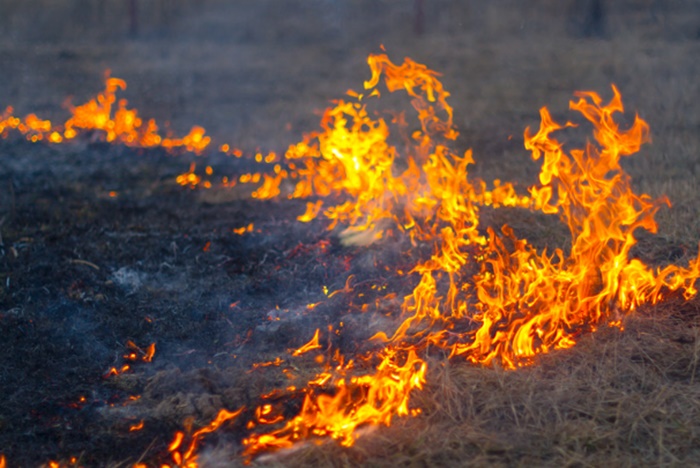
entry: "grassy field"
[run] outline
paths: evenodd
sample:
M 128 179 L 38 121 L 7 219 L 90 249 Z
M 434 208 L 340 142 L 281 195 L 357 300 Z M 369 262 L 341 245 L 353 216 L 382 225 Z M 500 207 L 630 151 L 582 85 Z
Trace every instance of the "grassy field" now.
M 106 68 L 129 84 L 123 96 L 144 115 L 166 123 L 178 134 L 200 124 L 217 140 L 248 150 L 281 151 L 317 126 L 320 111 L 368 78 L 367 55 L 383 47 L 397 63 L 407 56 L 442 73 L 459 129 L 458 149 L 474 148 L 475 177 L 512 181 L 522 188 L 534 182 L 539 169 L 523 148 L 523 129 L 539 125 L 539 107 L 548 106 L 556 120 L 565 121 L 574 90 L 590 90 L 611 98 L 611 83 L 619 87 L 629 116 L 637 112 L 651 127 L 652 143 L 623 163 L 638 191 L 670 198 L 673 207 L 658 212 L 659 235 L 641 235 L 636 254 L 655 264 L 684 263 L 696 254 L 700 235 L 700 61 L 700 6 L 693 0 L 667 2 L 644 0 L 603 1 L 603 16 L 592 15 L 589 1 L 424 1 L 421 33 L 417 32 L 415 2 L 313 0 L 283 3 L 271 0 L 139 2 L 138 32 L 132 30 L 126 1 L 0 1 L 0 108 L 11 104 L 19 115 L 33 112 L 50 119 L 65 119 L 64 99 L 83 102 L 101 89 Z M 0 452 L 8 456 L 8 466 L 33 466 L 50 459 L 78 457 L 85 466 L 128 466 L 141 459 L 155 461 L 186 418 L 205 425 L 221 407 L 248 403 L 268 382 L 241 373 L 244 365 L 217 358 L 275 307 L 275 287 L 297 291 L 283 301 L 288 308 L 312 302 L 306 292 L 320 283 L 338 281 L 340 262 L 305 278 L 297 278 L 284 262 L 297 243 L 312 244 L 327 236 L 320 224 L 310 231 L 284 220 L 285 206 L 248 200 L 221 202 L 171 183 L 190 161 L 157 153 L 89 145 L 58 149 L 9 140 L 0 145 L 0 231 L 6 247 L 23 245 L 13 259 L 7 249 L 1 265 L 0 326 L 9 347 L 0 356 L 0 394 L 13 395 L 0 405 Z M 257 459 L 256 464 L 277 466 L 688 466 L 700 464 L 700 300 L 647 306 L 625 319 L 623 331 L 607 329 L 582 337 L 576 347 L 542 356 L 531 366 L 513 372 L 430 355 L 427 387 L 413 398 L 424 414 L 372 430 L 349 449 L 329 442 Z M 156 362 L 114 382 L 99 379 L 129 338 L 160 342 Z M 512 210 L 492 215 L 494 223 L 507 222 L 537 245 L 566 246 L 558 225 Z M 90 392 L 95 401 L 115 393 L 142 395 L 141 408 L 116 410 L 94 405 L 77 417 L 62 403 Z M 240 464 L 238 439 L 223 435 L 202 452 L 201 466 Z M 271 235 L 248 245 L 231 238 L 230 229 L 252 222 Z M 247 293 L 240 319 L 224 332 L 227 306 Z M 135 286 L 116 288 L 114 271 L 143 273 Z M 243 364 L 274 355 L 279 347 L 262 341 Z M 101 270 L 65 268 L 66 258 L 96 262 Z M 147 419 L 144 436 L 128 435 L 126 421 Z M 212 156 L 214 169 L 235 172 L 242 168 Z M 188 255 L 212 240 L 216 257 Z M 123 195 L 116 205 L 105 194 L 113 189 Z M 298 336 L 284 336 L 291 347 L 306 341 Z M 355 250 L 339 254 L 365 259 L 369 255 Z M 143 315 L 156 317 L 155 324 L 144 324 Z

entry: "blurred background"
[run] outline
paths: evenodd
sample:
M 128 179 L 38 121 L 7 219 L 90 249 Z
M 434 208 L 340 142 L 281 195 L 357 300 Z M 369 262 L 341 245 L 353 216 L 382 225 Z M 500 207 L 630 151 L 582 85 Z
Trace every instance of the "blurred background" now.
M 523 168 L 508 162 L 523 158 L 522 135 L 525 126 L 539 125 L 538 109 L 546 104 L 557 117 L 567 119 L 568 101 L 576 90 L 594 90 L 608 99 L 612 82 L 620 88 L 625 104 L 650 122 L 655 142 L 652 149 L 630 169 L 644 189 L 656 194 L 678 189 L 671 182 L 700 174 L 700 110 L 700 60 L 700 3 L 696 0 L 528 0 L 411 0 L 399 1 L 377 0 L 196 0 L 0 0 L 0 107 L 13 105 L 18 115 L 34 112 L 45 118 L 62 119 L 68 114 L 62 107 L 67 96 L 80 104 L 102 89 L 105 70 L 127 81 L 128 89 L 120 94 L 145 117 L 168 123 L 171 130 L 183 134 L 193 125 L 203 125 L 214 138 L 248 150 L 282 150 L 318 125 L 318 113 L 350 88 L 360 91 L 369 74 L 365 59 L 383 45 L 395 63 L 408 56 L 443 74 L 461 134 L 460 146 L 474 148 L 478 175 L 512 180 L 523 176 Z M 663 169 L 665 187 L 651 175 Z M 526 174 L 535 175 L 538 168 L 529 163 Z

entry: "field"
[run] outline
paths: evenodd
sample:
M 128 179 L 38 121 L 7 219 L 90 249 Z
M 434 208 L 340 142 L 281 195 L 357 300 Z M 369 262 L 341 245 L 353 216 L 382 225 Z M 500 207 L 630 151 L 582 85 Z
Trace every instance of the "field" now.
M 468 177 L 512 182 L 520 192 L 537 181 L 540 166 L 524 148 L 523 131 L 540 125 L 539 108 L 546 106 L 557 121 L 566 122 L 575 90 L 596 91 L 608 102 L 615 83 L 625 104 L 624 126 L 638 113 L 651 127 L 651 143 L 622 162 L 636 191 L 672 201 L 657 212 L 658 234 L 639 231 L 632 255 L 653 266 L 684 265 L 697 254 L 700 237 L 700 61 L 700 9 L 694 1 L 636 0 L 598 2 L 539 0 L 389 2 L 379 0 L 278 2 L 273 0 L 140 2 L 136 28 L 124 1 L 0 1 L 0 110 L 12 105 L 17 116 L 33 113 L 55 122 L 67 119 L 66 98 L 82 104 L 103 89 L 105 69 L 128 84 L 117 96 L 178 135 L 200 124 L 215 141 L 241 148 L 247 156 L 235 159 L 212 148 L 202 155 L 105 143 L 97 132 L 60 145 L 33 143 L 10 131 L 0 142 L 0 451 L 8 466 L 124 466 L 174 463 L 167 449 L 177 431 L 189 433 L 210 423 L 221 409 L 252 408 L 272 389 L 313 377 L 316 368 L 312 358 L 290 359 L 287 352 L 307 343 L 316 329 L 343 321 L 346 327 L 338 345 L 347 356 L 368 349 L 367 339 L 385 324 L 382 313 L 401 304 L 384 304 L 373 314 L 356 313 L 360 304 L 373 304 L 379 287 L 405 297 L 417 283 L 417 275 L 391 275 L 431 256 L 430 246 L 413 245 L 401 235 L 366 246 L 345 242 L 343 225 L 328 231 L 328 219 L 299 223 L 307 200 L 253 200 L 250 186 L 185 188 L 175 181 L 193 163 L 233 178 L 263 168 L 250 154 L 283 151 L 318 127 L 321 111 L 370 78 L 367 55 L 383 51 L 397 64 L 407 56 L 441 74 L 460 134 L 453 144 L 459 154 L 471 147 L 476 162 Z M 622 329 L 605 326 L 577 336 L 575 346 L 538 355 L 529 365 L 511 371 L 498 363 L 480 366 L 438 350 L 426 351 L 426 386 L 411 393 L 411 406 L 422 410 L 418 416 L 393 418 L 390 426 L 362 426 L 355 444 L 346 448 L 326 437 L 298 443 L 292 450 L 264 452 L 252 464 L 266 466 L 692 466 L 700 463 L 700 298 L 685 300 L 678 294 L 623 316 Z M 557 219 L 523 209 L 484 209 L 481 227 L 508 225 L 539 249 L 571 248 L 568 231 Z M 242 465 L 246 420 L 236 420 L 203 439 L 198 449 L 200 467 Z M 129 371 L 110 376 L 109 369 L 123 366 L 130 341 L 139 348 Z M 411 111 L 406 95 L 388 94 L 381 99 L 392 109 Z M 286 364 L 277 368 L 254 367 L 281 356 Z M 152 363 L 141 359 L 150 342 L 156 345 Z M 284 409 L 292 415 L 300 406 L 298 394 Z M 346 289 L 350 274 L 355 295 L 327 293 Z M 587 129 L 564 143 L 577 144 L 591 133 Z M 251 232 L 232 232 L 252 224 Z

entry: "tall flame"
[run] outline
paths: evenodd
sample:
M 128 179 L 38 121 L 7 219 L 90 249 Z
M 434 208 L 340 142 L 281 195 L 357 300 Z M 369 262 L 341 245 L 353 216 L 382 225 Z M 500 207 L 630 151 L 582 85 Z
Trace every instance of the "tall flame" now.
M 517 195 L 512 185 L 495 182 L 489 192 L 482 181 L 468 182 L 467 167 L 472 162 L 471 151 L 460 158 L 440 142 L 454 139 L 457 133 L 452 124 L 452 110 L 445 100 L 448 95 L 431 71 L 407 58 L 402 66 L 395 65 L 383 54 L 368 59 L 373 76 L 364 86 L 375 90 L 383 73 L 388 91 L 403 89 L 411 96 L 423 129 L 412 136 L 418 149 L 406 158 L 408 169 L 396 177 L 391 170 L 398 151 L 387 143 L 388 125 L 383 119 L 371 120 L 363 104 L 341 102 L 324 114 L 321 133 L 312 135 L 286 153 L 287 159 L 305 159 L 306 170 L 291 197 L 344 193 L 351 196 L 350 201 L 328 208 L 324 214 L 335 223 L 344 222 L 357 231 L 371 228 L 378 218 L 390 217 L 421 240 L 435 243 L 433 258 L 414 268 L 423 278 L 404 306 L 405 321 L 389 340 L 383 333 L 378 336 L 394 343 L 407 338 L 406 330 L 421 319 L 440 320 L 442 327 L 467 316 L 482 326 L 448 347 L 473 361 L 487 363 L 497 357 L 511 368 L 540 352 L 573 345 L 575 335 L 610 317 L 611 311 L 628 312 L 643 303 L 656 303 L 672 291 L 681 290 L 687 299 L 696 293 L 694 283 L 698 276 L 698 260 L 683 268 L 672 265 L 656 272 L 637 259 L 629 259 L 629 252 L 636 242 L 634 231 L 640 228 L 656 233 L 655 213 L 668 199 L 654 201 L 647 195 L 633 192 L 630 178 L 619 165 L 620 157 L 634 154 L 649 138 L 649 126 L 637 116 L 629 129 L 621 130 L 613 115 L 624 111 L 619 91 L 613 85 L 613 98 L 606 106 L 595 92 L 579 93 L 570 106 L 594 126 L 594 142 L 568 152 L 551 134 L 565 127 L 554 122 L 546 108 L 541 109 L 541 127 L 535 135 L 525 130 L 525 145 L 535 161 L 543 159 L 539 185 L 529 188 L 529 195 Z M 566 254 L 559 248 L 553 254 L 539 253 L 505 225 L 499 235 L 489 229 L 485 236 L 478 231 L 478 206 L 518 206 L 558 216 L 571 232 L 571 250 Z M 449 288 L 445 296 L 437 297 L 437 283 L 448 277 Z M 439 332 L 426 338 L 430 343 L 447 345 Z M 479 273 L 469 276 L 467 265 L 479 265 Z M 303 219 L 318 211 L 318 204 L 310 205 Z M 463 284 L 473 284 L 473 292 L 465 295 Z M 428 155 L 420 168 L 415 161 L 420 155 Z
M 240 175 L 239 183 L 259 183 L 253 198 L 316 198 L 297 219 L 305 223 L 321 215 L 329 220 L 329 230 L 342 224 L 346 243 L 370 243 L 391 235 L 403 235 L 432 248 L 432 256 L 417 263 L 409 273 L 417 285 L 404 299 L 394 329 L 377 332 L 372 339 L 380 348 L 347 360 L 338 351 L 320 346 L 320 330 L 302 347 L 290 353 L 289 359 L 316 352 L 334 356 L 319 373 L 302 388 L 291 387 L 277 392 L 302 399 L 298 414 L 289 416 L 276 403 L 261 396 L 262 403 L 250 409 L 223 410 L 211 424 L 188 436 L 179 431 L 169 450 L 176 466 L 197 466 L 197 449 L 204 436 L 230 420 L 248 418 L 243 442 L 245 456 L 292 446 L 300 441 L 331 437 L 347 447 L 355 442 L 360 427 L 390 424 L 394 417 L 419 414 L 420 410 L 409 405 L 412 391 L 423 388 L 427 371 L 426 354 L 429 347 L 448 351 L 451 357 L 485 365 L 497 362 L 510 369 L 532 364 L 536 355 L 573 346 L 580 335 L 607 324 L 619 324 L 622 317 L 644 304 L 655 304 L 675 294 L 689 299 L 697 294 L 695 283 L 700 275 L 700 256 L 683 266 L 671 265 L 655 269 L 630 255 L 638 229 L 656 233 L 655 213 L 670 201 L 636 193 L 619 160 L 636 153 L 649 139 L 649 125 L 636 115 L 629 128 L 622 128 L 614 117 L 624 111 L 619 90 L 612 86 L 613 98 L 606 104 L 596 92 L 578 92 L 569 107 L 593 127 L 592 138 L 581 148 L 568 149 L 553 135 L 576 126 L 556 123 L 546 108 L 540 109 L 540 129 L 524 131 L 525 147 L 541 165 L 538 183 L 522 193 L 511 183 L 469 180 L 468 168 L 474 161 L 470 150 L 460 155 L 449 147 L 458 136 L 453 120 L 453 112 L 437 73 L 407 58 L 400 66 L 382 54 L 368 57 L 372 77 L 364 83 L 366 95 L 351 91 L 323 113 L 320 128 L 287 150 L 283 157 L 255 155 L 256 161 L 275 165 L 272 173 Z M 84 105 L 71 108 L 73 115 L 60 129 L 31 115 L 22 120 L 12 116 L 10 107 L 0 118 L 0 135 L 16 129 L 31 139 L 56 141 L 75 137 L 79 132 L 99 130 L 106 140 L 141 146 L 181 147 L 200 152 L 211 143 L 198 126 L 182 139 L 160 138 L 154 121 L 145 123 L 122 101 L 116 102 L 115 93 L 126 86 L 122 80 L 108 77 L 105 91 Z M 557 217 L 569 230 L 570 246 L 539 251 L 506 224 L 497 229 L 480 226 L 480 209 L 510 206 Z M 405 135 L 408 127 L 404 114 L 392 114 L 390 120 L 369 111 L 368 104 L 380 98 L 382 85 L 390 92 L 407 92 L 421 128 L 408 135 L 404 150 L 390 144 L 392 131 Z M 193 165 L 181 183 L 196 187 L 201 181 Z M 221 144 L 220 149 L 240 157 L 242 152 Z M 240 235 L 253 230 L 252 225 L 235 231 Z M 294 181 L 286 194 L 281 182 Z M 342 292 L 352 294 L 349 283 Z
M 384 235 L 385 219 L 416 241 L 432 244 L 433 256 L 415 266 L 411 273 L 420 277 L 416 287 L 404 300 L 398 327 L 375 334 L 374 339 L 385 344 L 382 350 L 363 357 L 365 371 L 341 364 L 327 369 L 308 382 L 300 412 L 269 432 L 262 423 L 247 424 L 252 433 L 242 441 L 248 456 L 324 436 L 351 446 L 360 426 L 389 424 L 393 417 L 419 413 L 409 407 L 410 394 L 424 384 L 427 368 L 424 356 L 429 346 L 448 350 L 451 356 L 480 364 L 498 363 L 512 369 L 533 363 L 535 355 L 573 346 L 580 335 L 604 324 L 620 325 L 620 318 L 645 303 L 657 303 L 679 291 L 687 300 L 696 294 L 695 282 L 700 275 L 700 259 L 696 258 L 685 267 L 670 265 L 656 270 L 629 255 L 638 229 L 656 233 L 655 213 L 669 201 L 634 192 L 629 175 L 620 167 L 620 158 L 635 154 L 649 139 L 649 126 L 637 115 L 629 128 L 621 128 L 614 116 L 624 111 L 619 91 L 612 86 L 613 97 L 606 105 L 597 93 L 581 92 L 569 106 L 593 126 L 593 137 L 584 147 L 567 150 L 553 135 L 575 124 L 558 125 L 543 107 L 539 131 L 524 130 L 525 147 L 534 161 L 542 161 L 539 182 L 520 195 L 511 183 L 469 181 L 468 166 L 473 163 L 471 150 L 460 156 L 448 147 L 457 135 L 446 93 L 433 71 L 408 59 L 401 65 L 394 65 L 386 55 L 371 55 L 368 60 L 373 76 L 364 84 L 371 97 L 378 97 L 381 79 L 389 91 L 405 90 L 410 97 L 422 128 L 410 136 L 412 144 L 404 154 L 388 143 L 391 127 L 405 127 L 405 118 L 399 114 L 391 122 L 369 114 L 363 94 L 349 92 L 356 102 L 340 100 L 323 114 L 320 131 L 308 135 L 284 154 L 289 168 L 278 180 L 287 177 L 298 180 L 289 198 L 322 197 L 310 203 L 299 221 L 307 222 L 322 213 L 330 221 L 329 230 L 342 223 L 350 233 L 369 233 L 362 241 L 379 239 Z M 570 248 L 539 251 L 506 224 L 497 230 L 479 227 L 481 206 L 514 206 L 555 216 L 569 228 Z M 318 346 L 318 331 L 302 350 Z M 275 413 L 268 403 L 264 411 Z

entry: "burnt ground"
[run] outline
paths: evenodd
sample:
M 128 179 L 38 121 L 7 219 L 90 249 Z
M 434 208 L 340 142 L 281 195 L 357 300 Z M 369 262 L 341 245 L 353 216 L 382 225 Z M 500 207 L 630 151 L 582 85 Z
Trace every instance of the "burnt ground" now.
M 12 466 L 33 466 L 77 456 L 83 466 L 127 466 L 140 460 L 156 465 L 177 429 L 207 423 L 219 409 L 255 404 L 259 395 L 288 380 L 281 370 L 250 372 L 251 364 L 272 359 L 307 341 L 315 328 L 342 320 L 351 324 L 339 345 L 348 352 L 365 345 L 378 316 L 355 314 L 361 305 L 342 294 L 327 299 L 323 289 L 340 290 L 351 273 L 370 303 L 375 285 L 402 295 L 411 290 L 411 278 L 396 279 L 390 272 L 427 253 L 398 241 L 365 248 L 343 247 L 322 220 L 305 225 L 294 220 L 304 209 L 304 201 L 256 201 L 244 191 L 188 190 L 173 181 L 197 157 L 102 144 L 89 138 L 75 144 L 53 147 L 12 138 L 0 141 L 0 413 L 0 451 Z M 130 34 L 124 2 L 104 2 L 103 11 L 89 2 L 37 2 L 0 2 L 0 105 L 14 105 L 20 115 L 32 112 L 54 119 L 66 116 L 60 105 L 68 94 L 79 104 L 99 91 L 105 67 L 130 84 L 124 96 L 146 116 L 167 122 L 178 133 L 198 123 L 217 139 L 246 149 L 281 150 L 317 125 L 317 110 L 368 78 L 364 58 L 383 44 L 396 62 L 406 55 L 443 73 L 462 135 L 457 145 L 474 148 L 477 176 L 530 183 L 538 170 L 522 150 L 522 128 L 538 124 L 538 107 L 547 104 L 562 121 L 573 90 L 590 89 L 609 97 L 609 83 L 617 83 L 626 105 L 650 122 L 654 143 L 625 163 L 638 188 L 655 196 L 667 194 L 675 206 L 659 213 L 660 234 L 643 236 L 636 253 L 652 263 L 684 262 L 695 253 L 700 234 L 697 187 L 700 170 L 700 127 L 698 66 L 700 15 L 694 2 L 604 1 L 602 14 L 591 13 L 589 1 L 538 1 L 525 7 L 518 2 L 425 2 L 420 35 L 413 2 L 397 5 L 379 1 L 337 2 L 181 2 L 144 4 L 137 34 Z M 621 465 L 690 465 L 700 463 L 700 387 L 696 373 L 700 352 L 698 301 L 673 301 L 628 316 L 624 332 L 605 330 L 582 338 L 575 348 L 542 357 L 536 365 L 515 372 L 473 366 L 430 355 L 429 385 L 414 398 L 424 415 L 375 430 L 347 449 L 331 443 L 304 446 L 296 452 L 256 462 L 287 465 Z M 492 223 L 510 222 L 519 233 L 544 246 L 563 242 L 559 226 L 514 210 L 488 214 Z M 202 462 L 207 466 L 237 464 L 241 431 L 235 424 L 206 442 Z M 109 368 L 123 366 L 128 340 L 143 347 L 156 342 L 154 362 L 137 362 L 123 375 L 106 377 Z M 253 163 L 212 154 L 205 156 L 218 175 L 248 172 Z M 299 366 L 285 369 L 302 380 L 307 370 Z M 240 236 L 231 230 L 252 224 L 254 231 Z M 129 432 L 141 420 L 145 428 Z
M 2 175 L 9 177 L 3 235 L 3 300 L 2 331 L 5 342 L 2 364 L 2 452 L 21 465 L 38 464 L 59 455 L 81 455 L 81 463 L 95 467 L 109 461 L 135 461 L 140 454 L 155 455 L 188 416 L 202 423 L 214 417 L 220 408 L 234 408 L 279 384 L 279 377 L 244 376 L 253 363 L 271 360 L 305 343 L 323 322 L 333 323 L 362 304 L 349 305 L 344 299 L 327 300 L 322 287 L 335 291 L 344 287 L 347 276 L 354 273 L 358 281 L 357 292 L 374 284 L 391 285 L 380 262 L 406 269 L 410 266 L 394 252 L 343 248 L 321 221 L 302 226 L 290 213 L 304 213 L 305 201 L 259 202 L 248 197 L 223 203 L 202 202 L 202 194 L 173 183 L 182 161 L 161 151 L 142 151 L 99 143 L 75 148 L 37 146 L 23 141 L 2 141 Z M 108 377 L 108 369 L 123 365 L 129 339 L 143 347 L 156 342 L 155 362 L 134 364 L 134 372 Z M 366 329 L 347 334 L 344 350 L 351 353 L 367 336 Z M 129 426 L 144 420 L 147 428 L 137 435 L 128 433 Z M 252 232 L 237 236 L 231 230 L 254 223 Z M 305 305 L 324 302 L 311 312 Z M 142 400 L 133 403 L 128 397 L 138 395 Z

